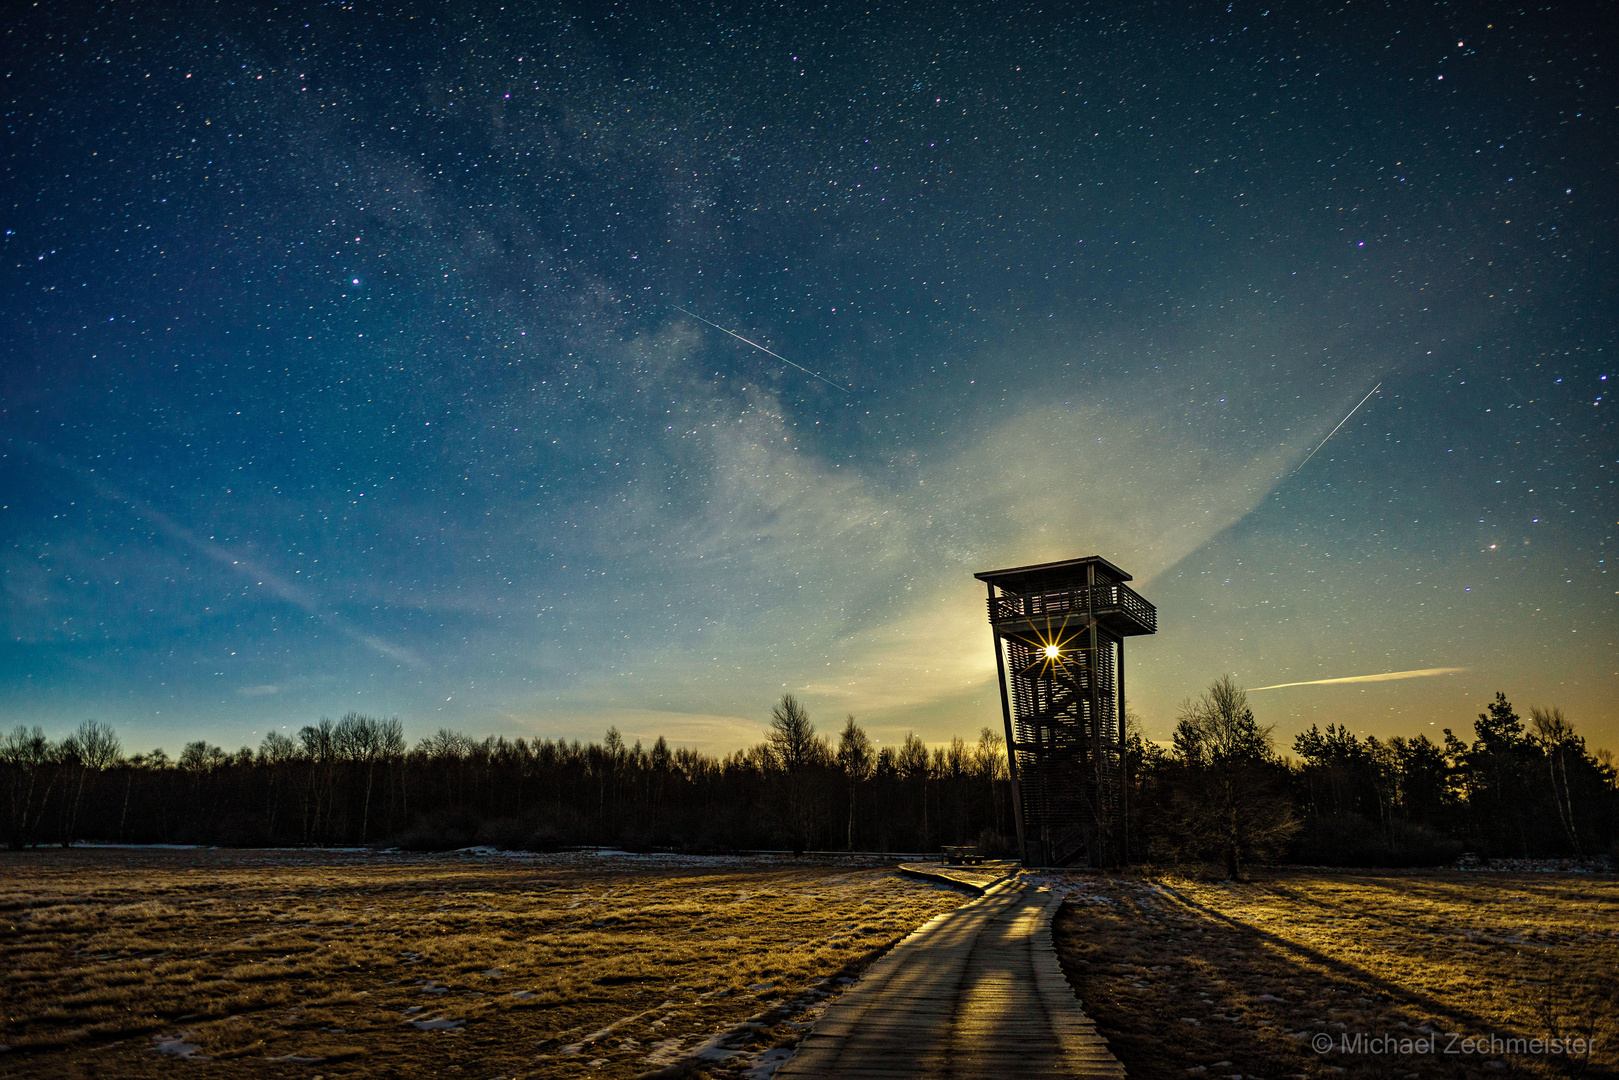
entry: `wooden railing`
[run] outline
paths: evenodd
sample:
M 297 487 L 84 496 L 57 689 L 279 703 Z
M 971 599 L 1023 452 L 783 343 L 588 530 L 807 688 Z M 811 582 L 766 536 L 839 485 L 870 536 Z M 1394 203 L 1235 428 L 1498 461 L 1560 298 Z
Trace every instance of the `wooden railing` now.
M 989 600 L 989 615 L 992 623 L 1011 619 L 1077 615 L 1093 608 L 1098 613 L 1122 612 L 1150 632 L 1156 632 L 1156 608 L 1125 584 L 1105 583 L 1088 588 L 1083 586 L 1070 590 L 1023 595 L 999 596 Z

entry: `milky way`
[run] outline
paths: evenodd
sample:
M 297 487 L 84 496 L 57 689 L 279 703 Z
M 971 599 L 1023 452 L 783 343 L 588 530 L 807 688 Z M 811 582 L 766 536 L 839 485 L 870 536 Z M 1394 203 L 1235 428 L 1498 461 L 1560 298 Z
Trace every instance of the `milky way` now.
M 853 713 L 883 737 L 973 735 L 1000 712 L 978 570 L 1098 553 L 1124 567 L 1159 608 L 1161 633 L 1130 645 L 1128 690 L 1151 736 L 1167 735 L 1178 702 L 1224 672 L 1268 691 L 1254 705 L 1280 735 L 1328 721 L 1378 735 L 1462 729 L 1498 688 L 1520 705 L 1557 703 L 1596 746 L 1619 738 L 1619 577 L 1609 573 L 1615 499 L 1613 77 L 1599 7 L 1076 6 L 587 7 L 41 5 L 7 33 L 0 533 L 4 588 L 0 720 L 63 732 L 89 716 L 114 724 L 134 749 L 199 737 L 233 746 L 350 709 L 402 717 L 408 729 L 598 738 L 606 726 L 719 750 L 755 742 L 773 699 L 798 692 L 824 729 Z M 726 337 L 682 309 L 732 329 L 800 370 Z M 1319 682 L 1433 669 L 1419 678 Z

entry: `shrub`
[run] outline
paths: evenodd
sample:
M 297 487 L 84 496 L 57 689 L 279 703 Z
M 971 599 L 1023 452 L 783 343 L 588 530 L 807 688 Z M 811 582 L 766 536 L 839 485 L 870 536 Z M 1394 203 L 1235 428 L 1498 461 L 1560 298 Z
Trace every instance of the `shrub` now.
M 475 842 L 478 830 L 477 821 L 464 811 L 443 811 L 425 815 L 414 826 L 394 839 L 395 846 L 407 851 L 445 851 L 468 846 Z

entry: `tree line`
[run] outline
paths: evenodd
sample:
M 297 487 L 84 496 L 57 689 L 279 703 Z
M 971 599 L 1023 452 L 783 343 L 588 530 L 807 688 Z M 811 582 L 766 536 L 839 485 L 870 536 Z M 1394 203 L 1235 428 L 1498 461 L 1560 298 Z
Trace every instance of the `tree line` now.
M 1150 858 L 1219 862 L 1235 877 L 1243 863 L 1278 860 L 1336 865 L 1416 866 L 1449 863 L 1468 853 L 1479 857 L 1578 858 L 1619 855 L 1619 779 L 1608 750 L 1591 751 L 1558 708 L 1531 708 L 1528 726 L 1502 692 L 1477 716 L 1471 743 L 1445 727 L 1442 745 L 1426 737 L 1358 738 L 1342 725 L 1313 726 L 1293 739 L 1293 758 L 1285 758 L 1273 745 L 1273 728 L 1259 725 L 1241 689 L 1225 676 L 1184 706 L 1168 748 L 1130 736 L 1128 758 L 1135 809 L 1132 832 L 1143 839 Z
M 85 841 L 232 845 L 390 845 L 426 850 L 481 844 L 543 852 L 580 844 L 694 851 L 779 850 L 933 851 L 944 845 L 977 844 L 990 854 L 1013 854 L 1011 791 L 1004 739 L 992 729 L 931 747 L 911 733 L 897 745 L 877 745 L 851 715 L 834 735 L 818 732 L 803 705 L 789 693 L 772 707 L 761 744 L 725 755 L 626 740 L 612 728 L 601 742 L 493 737 L 477 740 L 447 728 L 410 745 L 400 721 L 352 713 L 230 752 L 201 740 L 187 744 L 175 760 L 160 749 L 126 756 L 113 728 L 90 720 L 59 742 L 23 725 L 0 737 L 5 840 L 13 849 Z M 1131 717 L 1126 756 L 1132 859 L 1216 862 L 1236 874 L 1245 863 L 1280 860 L 1349 865 L 1420 865 L 1452 861 L 1466 851 L 1485 856 L 1593 856 L 1613 852 L 1619 809 L 1612 756 L 1591 751 L 1558 709 L 1532 709 L 1527 725 L 1501 693 L 1478 718 L 1471 743 L 1446 730 L 1443 745 L 1424 737 L 1358 738 L 1337 724 L 1301 733 L 1285 758 L 1228 677 L 1183 706 L 1169 746 L 1147 741 Z
M 1004 740 L 986 727 L 977 741 L 930 747 L 912 733 L 896 746 L 878 746 L 851 716 L 835 742 L 817 733 L 802 705 L 789 694 L 775 706 L 765 742 L 721 757 L 671 745 L 661 736 L 649 747 L 610 728 L 601 742 L 493 737 L 477 740 L 446 728 L 409 746 L 400 721 L 352 713 L 306 726 L 294 738 L 277 733 L 233 753 L 203 741 L 191 742 L 175 760 L 161 749 L 125 757 L 115 731 L 91 720 L 57 743 L 37 728 L 19 727 L 0 738 L 0 770 L 6 790 L 5 837 L 12 848 L 90 840 L 132 843 L 206 843 L 238 846 L 397 844 L 408 848 L 441 849 L 480 843 L 539 851 L 587 844 L 716 851 L 760 848 L 922 851 L 947 843 L 999 841 L 1011 828 Z

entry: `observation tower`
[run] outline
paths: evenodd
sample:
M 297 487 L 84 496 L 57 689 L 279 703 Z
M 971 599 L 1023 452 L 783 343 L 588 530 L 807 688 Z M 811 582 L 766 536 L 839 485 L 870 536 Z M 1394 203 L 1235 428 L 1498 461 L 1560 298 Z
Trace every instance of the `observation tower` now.
M 1083 558 L 984 572 L 973 575 L 987 584 L 989 617 L 995 646 L 1021 862 L 1028 867 L 1123 865 L 1128 857 L 1124 706 L 1124 638 L 1156 632 L 1156 608 L 1125 584 L 1132 576 L 1098 555 Z

